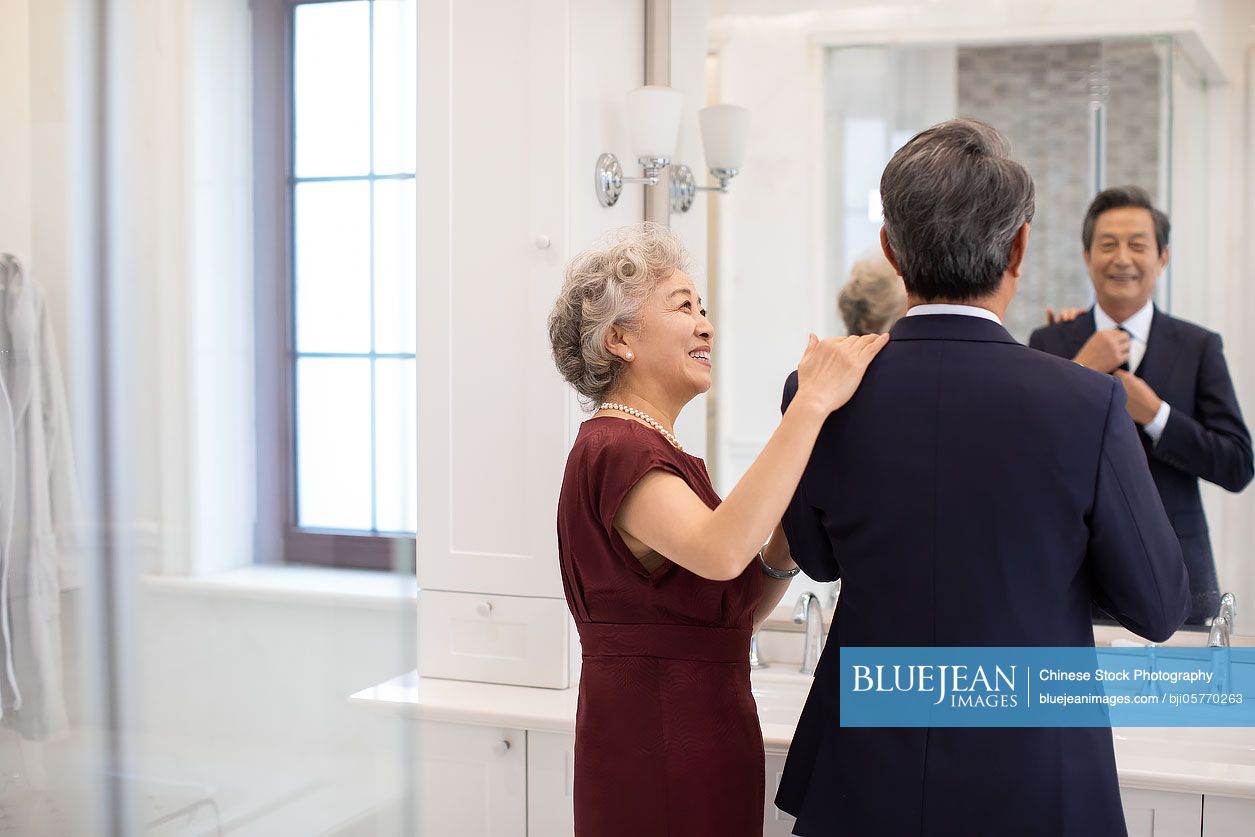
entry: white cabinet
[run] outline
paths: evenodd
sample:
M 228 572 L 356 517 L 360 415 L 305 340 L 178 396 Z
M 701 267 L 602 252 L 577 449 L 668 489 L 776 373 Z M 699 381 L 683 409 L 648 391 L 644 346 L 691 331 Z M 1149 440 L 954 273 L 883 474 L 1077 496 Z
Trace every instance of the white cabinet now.
M 573 837 L 574 735 L 440 722 L 421 721 L 414 724 L 417 765 L 416 820 L 420 837 Z
M 1199 837 L 1202 830 L 1202 795 L 1127 788 L 1121 788 L 1121 796 L 1129 837 Z
M 420 837 L 573 837 L 574 735 L 568 734 L 428 721 L 413 722 L 417 760 L 416 820 Z M 1229 837 L 1248 833 L 1255 818 L 1255 800 L 1126 788 L 1120 788 L 1129 837 Z M 785 752 L 766 752 L 763 837 L 790 837 L 795 819 L 775 807 L 774 800 L 786 759 Z
M 1255 827 L 1255 799 L 1243 799 L 1205 795 L 1203 799 L 1203 820 L 1202 837 L 1235 837 L 1250 833 Z
M 600 207 L 591 184 L 594 162 L 602 151 L 629 152 L 623 95 L 641 82 L 643 3 L 618 0 L 525 0 L 491 3 L 479 12 L 452 0 L 419 3 L 418 245 L 417 268 L 419 479 L 418 578 L 421 589 L 563 598 L 556 553 L 555 510 L 569 442 L 575 432 L 574 396 L 553 365 L 545 325 L 569 256 L 591 245 L 606 230 L 642 219 L 641 187 L 629 188 L 615 208 Z
M 528 800 L 527 823 L 529 837 L 574 837 L 573 816 L 574 735 L 529 731 L 527 761 L 528 783 Z
M 554 515 L 566 452 L 568 393 L 550 360 L 544 322 L 561 281 L 567 246 L 568 199 L 559 176 L 566 164 L 568 9 L 564 0 L 492 3 L 490 13 L 473 13 L 449 0 L 419 3 L 420 100 L 425 117 L 419 120 L 418 276 L 419 478 L 418 576 L 420 588 L 562 598 L 556 557 Z
M 417 761 L 416 823 L 418 837 L 527 837 L 527 740 L 522 730 L 420 721 L 414 726 Z
M 642 219 L 642 189 L 628 189 L 613 209 L 599 206 L 592 185 L 592 166 L 601 152 L 629 149 L 622 96 L 640 83 L 644 9 L 640 0 L 524 0 L 489 3 L 477 12 L 453 0 L 432 0 L 418 4 L 419 57 L 418 192 L 418 577 L 420 613 L 427 610 L 433 591 L 531 598 L 564 604 L 556 541 L 556 506 L 567 453 L 579 425 L 576 399 L 552 363 L 545 324 L 570 255 L 593 244 L 606 230 Z M 483 642 L 488 623 L 440 621 L 433 612 L 422 617 L 422 630 L 437 632 L 430 640 L 419 634 L 419 674 L 528 685 L 568 686 L 569 675 L 518 678 L 518 657 L 491 647 L 474 662 L 465 654 L 456 661 L 473 672 L 452 673 L 452 645 L 468 638 Z M 548 673 L 577 666 L 574 638 L 539 646 L 530 638 L 549 629 L 547 621 L 526 628 L 526 660 Z
M 567 662 L 574 654 L 571 644 L 579 641 L 565 602 L 559 599 L 504 596 L 490 594 L 423 591 L 420 599 L 418 636 L 419 669 L 422 676 L 551 688 L 565 688 L 573 684 L 573 674 Z
M 764 809 L 764 837 L 791 837 L 795 818 L 777 808 L 773 802 L 779 786 L 786 759 L 786 753 L 766 752 L 765 777 L 766 783 Z

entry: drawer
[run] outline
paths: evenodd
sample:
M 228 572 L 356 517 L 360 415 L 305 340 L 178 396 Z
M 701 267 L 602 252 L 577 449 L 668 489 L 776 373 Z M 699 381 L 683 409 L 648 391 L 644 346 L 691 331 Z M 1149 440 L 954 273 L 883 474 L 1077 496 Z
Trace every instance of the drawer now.
M 431 591 L 420 591 L 418 599 L 418 669 L 421 676 L 538 687 L 566 688 L 572 685 L 572 656 L 577 650 L 574 627 L 564 599 L 558 599 Z

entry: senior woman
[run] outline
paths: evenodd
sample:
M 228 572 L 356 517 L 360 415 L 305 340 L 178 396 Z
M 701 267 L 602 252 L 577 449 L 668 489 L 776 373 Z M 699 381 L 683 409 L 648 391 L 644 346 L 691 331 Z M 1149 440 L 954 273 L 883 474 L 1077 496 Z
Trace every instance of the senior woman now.
M 799 391 L 765 448 L 724 502 L 715 494 L 702 460 L 684 451 L 673 430 L 677 415 L 690 400 L 710 387 L 714 331 L 686 269 L 687 254 L 667 229 L 648 224 L 619 232 L 607 247 L 582 253 L 571 262 L 548 323 L 555 364 L 595 414 L 583 423 L 568 459 L 558 507 L 558 546 L 565 596 L 580 633 L 583 661 L 576 723 L 574 801 L 576 834 L 585 837 L 664 835 L 747 837 L 761 835 L 764 785 L 763 745 L 748 670 L 749 637 L 779 600 L 796 569 L 778 525 L 826 416 L 849 400 L 887 336 L 818 340 L 812 335 L 799 365 Z
M 850 335 L 878 334 L 886 332 L 907 311 L 907 301 L 904 281 L 879 248 L 852 264 L 849 279 L 838 294 L 838 310 Z

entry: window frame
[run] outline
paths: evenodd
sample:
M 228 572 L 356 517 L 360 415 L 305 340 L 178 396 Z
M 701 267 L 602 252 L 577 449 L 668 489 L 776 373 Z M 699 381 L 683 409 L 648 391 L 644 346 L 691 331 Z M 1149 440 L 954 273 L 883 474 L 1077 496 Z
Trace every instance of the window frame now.
M 257 492 L 257 516 L 254 543 L 255 563 L 304 564 L 368 570 L 414 572 L 416 539 L 412 536 L 302 527 L 297 526 L 296 437 L 296 382 L 294 236 L 294 91 L 292 68 L 294 49 L 294 7 L 341 0 L 253 0 L 252 55 L 252 108 L 254 219 L 254 323 Z M 368 177 L 388 180 L 371 172 Z

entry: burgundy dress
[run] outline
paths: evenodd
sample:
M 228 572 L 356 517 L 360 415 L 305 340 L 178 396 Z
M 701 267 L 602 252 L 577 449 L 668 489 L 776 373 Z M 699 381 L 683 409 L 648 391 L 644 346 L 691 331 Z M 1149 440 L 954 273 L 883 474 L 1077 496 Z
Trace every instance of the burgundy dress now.
M 737 578 L 726 582 L 708 581 L 667 560 L 650 573 L 630 551 L 612 525 L 624 496 L 647 472 L 656 469 L 679 475 L 711 509 L 720 504 L 702 460 L 674 449 L 659 432 L 633 421 L 605 415 L 585 421 L 568 459 L 558 507 L 558 542 L 565 594 L 579 630 L 583 659 L 576 723 L 574 797 L 575 832 L 580 837 L 706 837 L 761 837 L 764 785 L 763 741 L 749 679 L 748 653 L 753 613 L 763 590 L 763 575 L 754 562 Z

